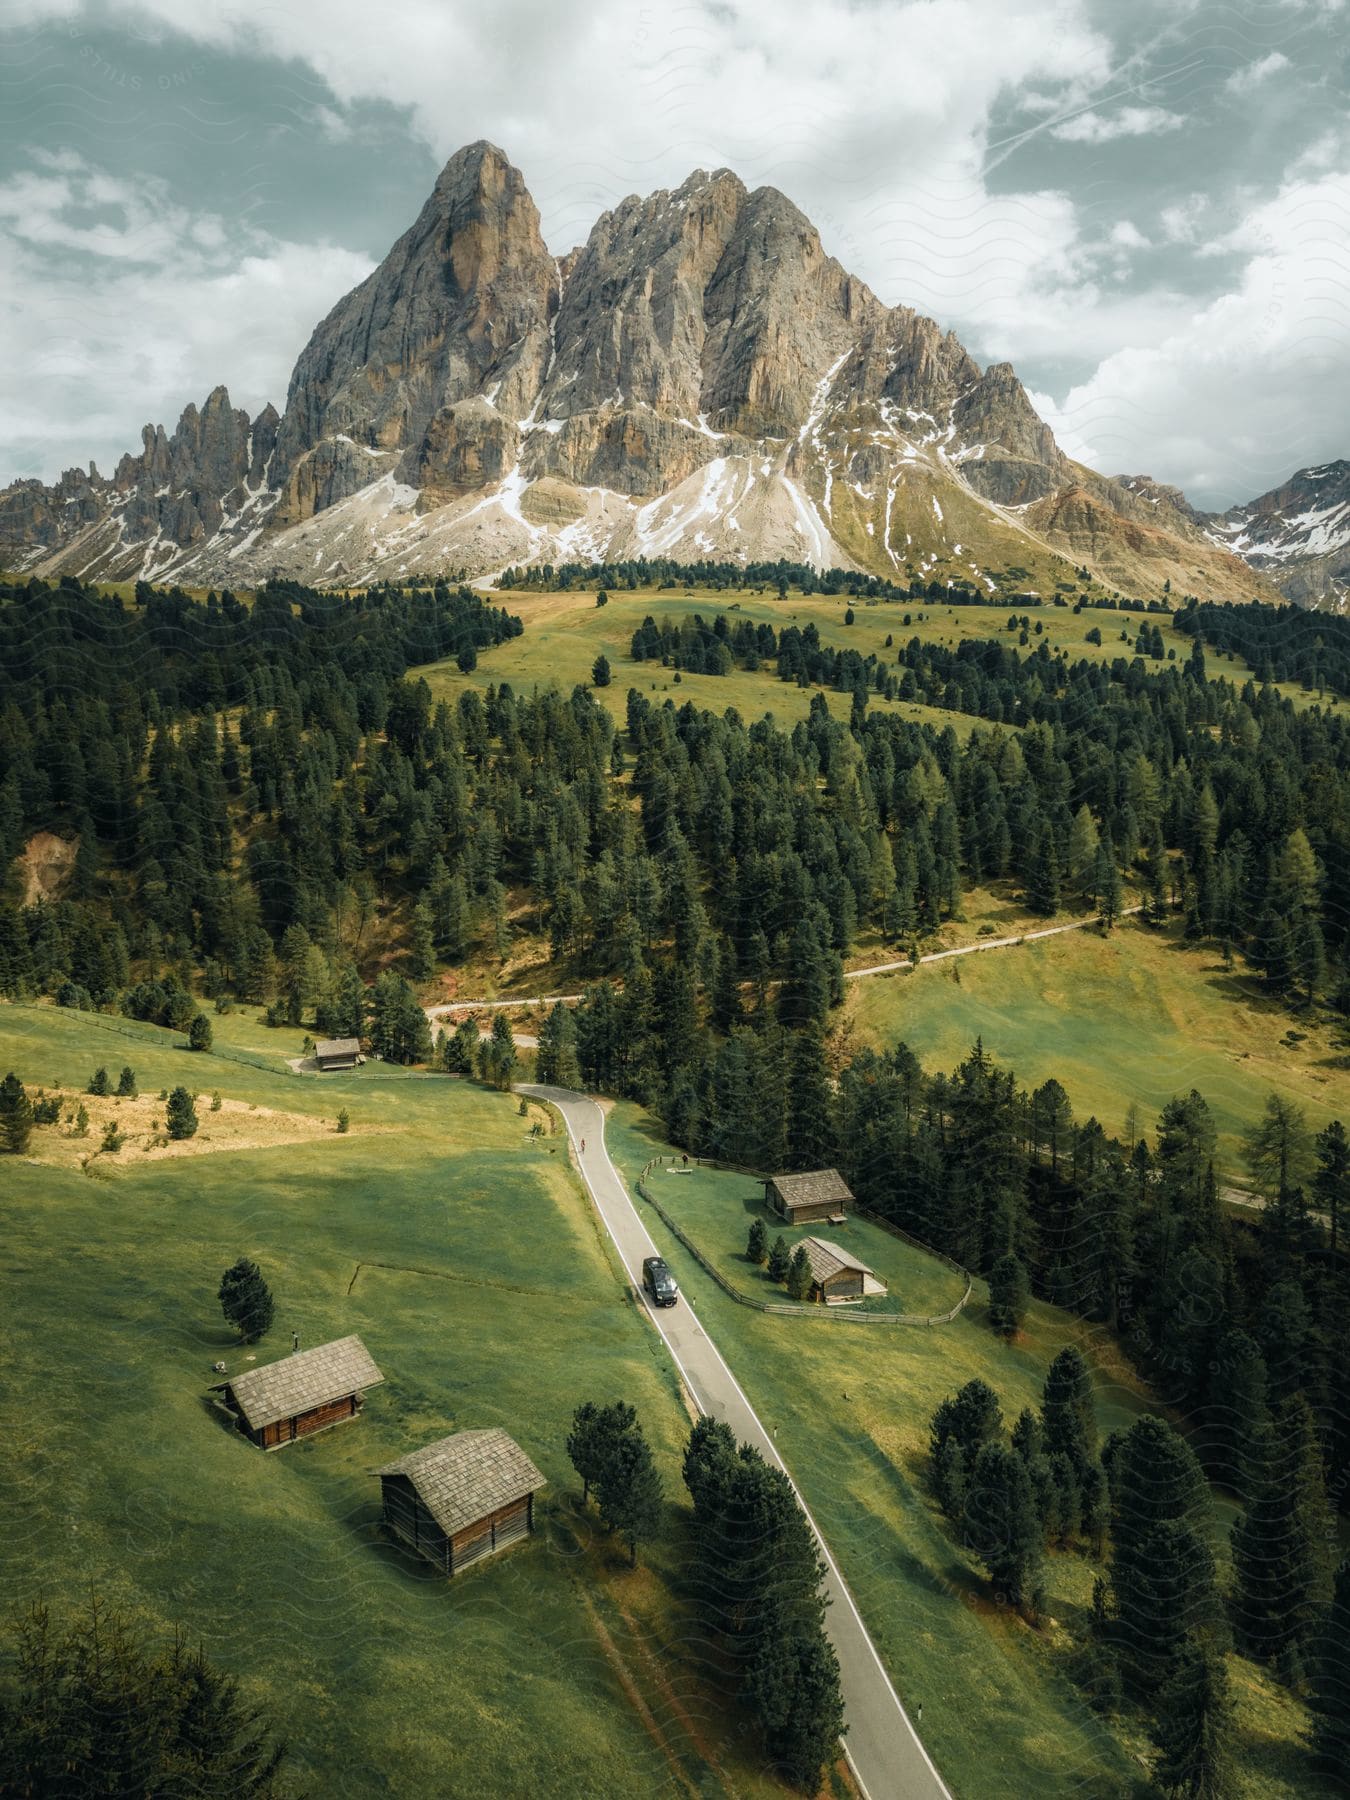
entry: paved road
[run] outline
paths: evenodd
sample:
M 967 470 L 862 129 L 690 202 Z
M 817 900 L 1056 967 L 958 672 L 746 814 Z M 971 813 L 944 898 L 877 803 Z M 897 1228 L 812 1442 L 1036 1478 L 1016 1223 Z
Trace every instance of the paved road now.
M 827 1567 L 826 1590 L 832 1601 L 826 1623 L 840 1662 L 848 1726 L 845 1751 L 866 1800 L 950 1800 L 949 1793 L 923 1747 L 887 1675 L 827 1544 L 811 1519 Z M 641 1260 L 657 1250 L 604 1144 L 604 1115 L 598 1102 L 585 1095 L 552 1087 L 525 1084 L 516 1091 L 553 1102 L 564 1119 L 585 1183 L 635 1289 L 647 1304 L 641 1288 Z M 673 1308 L 647 1310 L 702 1412 L 728 1423 L 739 1441 L 752 1443 L 771 1463 L 784 1467 L 773 1442 L 693 1309 L 683 1300 Z

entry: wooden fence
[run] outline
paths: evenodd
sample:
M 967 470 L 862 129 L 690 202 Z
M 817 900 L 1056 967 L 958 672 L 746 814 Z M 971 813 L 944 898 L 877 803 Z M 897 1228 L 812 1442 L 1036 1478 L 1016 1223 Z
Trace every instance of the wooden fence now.
M 943 1263 L 963 1278 L 966 1285 L 960 1301 L 945 1314 L 932 1316 L 890 1311 L 866 1311 L 849 1307 L 790 1304 L 759 1300 L 735 1286 L 710 1259 L 651 1192 L 647 1178 L 652 1169 L 676 1162 L 676 1157 L 661 1155 L 647 1161 L 636 1181 L 637 1192 L 700 1266 L 733 1301 L 762 1313 L 810 1319 L 826 1319 L 842 1323 L 882 1323 L 915 1326 L 932 1326 L 950 1323 L 960 1314 L 970 1299 L 973 1282 L 967 1269 L 867 1209 L 855 1207 L 855 1213 Z M 723 1169 L 755 1179 L 749 1172 L 703 1158 L 688 1158 L 690 1164 Z

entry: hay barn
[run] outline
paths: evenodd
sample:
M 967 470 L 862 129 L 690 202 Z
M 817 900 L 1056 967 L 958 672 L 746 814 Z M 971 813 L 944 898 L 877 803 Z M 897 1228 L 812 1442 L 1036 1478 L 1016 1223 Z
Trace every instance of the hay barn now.
M 822 1220 L 835 1221 L 845 1217 L 847 1207 L 853 1204 L 853 1195 L 836 1169 L 808 1173 L 776 1175 L 765 1179 L 765 1201 L 770 1210 L 791 1225 Z
M 353 1335 L 245 1372 L 212 1386 L 250 1440 L 268 1451 L 358 1416 L 365 1390 L 385 1380 L 358 1336 Z
M 491 1428 L 456 1432 L 379 1469 L 385 1524 L 398 1537 L 450 1577 L 472 1563 L 528 1536 L 534 1529 L 533 1496 L 546 1484 L 539 1470 L 503 1429 Z

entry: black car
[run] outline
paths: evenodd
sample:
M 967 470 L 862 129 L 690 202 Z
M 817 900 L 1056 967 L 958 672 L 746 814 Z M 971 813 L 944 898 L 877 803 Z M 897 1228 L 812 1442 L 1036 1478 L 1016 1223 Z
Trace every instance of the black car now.
M 674 1305 L 678 1298 L 678 1286 L 664 1259 L 657 1255 L 644 1259 L 642 1273 L 643 1285 L 657 1306 Z

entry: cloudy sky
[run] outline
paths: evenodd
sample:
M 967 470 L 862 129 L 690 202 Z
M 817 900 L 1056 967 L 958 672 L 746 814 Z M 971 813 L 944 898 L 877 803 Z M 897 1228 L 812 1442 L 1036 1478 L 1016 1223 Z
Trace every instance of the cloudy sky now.
M 813 218 L 829 249 L 887 300 L 928 310 L 984 361 L 1012 360 L 1069 451 L 1107 472 L 1151 473 L 1211 506 L 1257 495 L 1299 467 L 1350 453 L 1350 6 L 1340 0 L 700 0 L 383 0 L 144 0 L 0 0 L 0 481 L 96 458 L 105 473 L 147 420 L 168 422 L 220 381 L 250 411 L 283 398 L 291 364 L 315 323 L 412 221 L 444 160 L 463 143 L 488 136 L 522 168 L 555 251 L 581 240 L 598 214 L 628 193 L 675 185 L 694 167 L 732 166 L 748 183 L 779 186 Z

